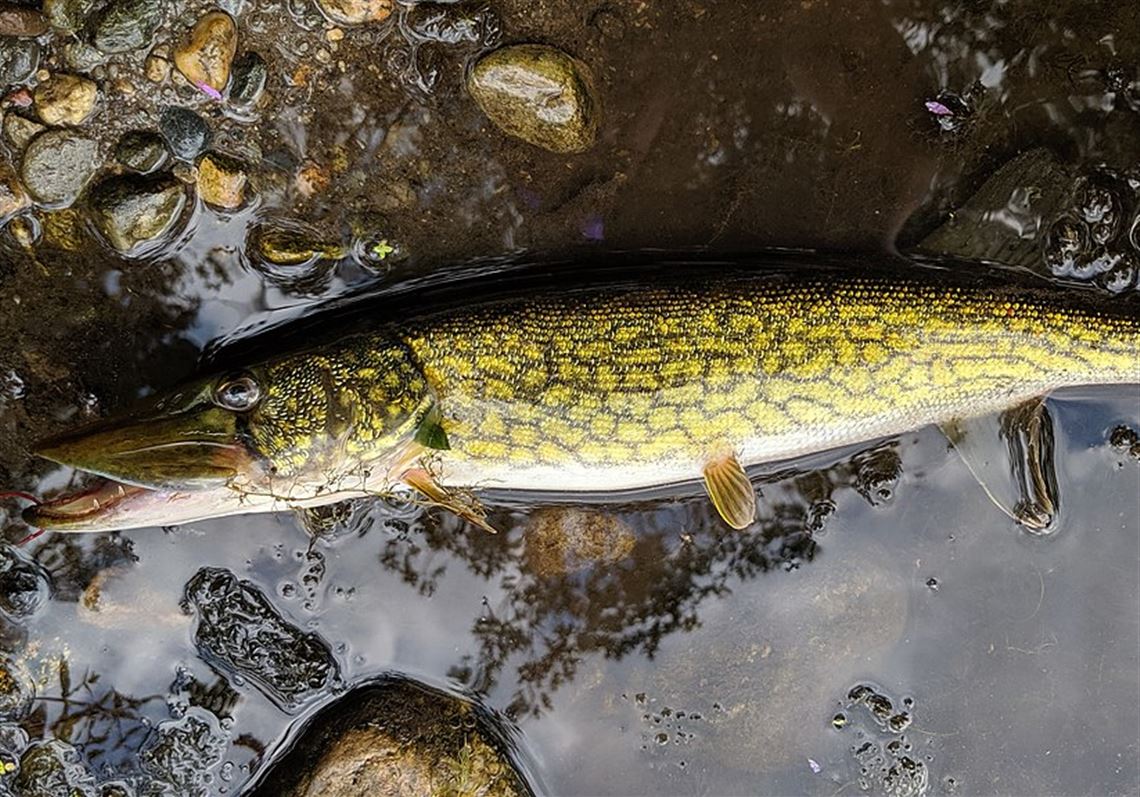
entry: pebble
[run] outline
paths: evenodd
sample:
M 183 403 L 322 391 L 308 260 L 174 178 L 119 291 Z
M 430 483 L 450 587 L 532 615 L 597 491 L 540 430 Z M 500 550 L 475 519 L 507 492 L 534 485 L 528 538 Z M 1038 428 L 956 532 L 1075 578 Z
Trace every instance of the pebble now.
M 185 190 L 181 184 L 168 175 L 156 176 L 128 175 L 108 177 L 90 190 L 89 204 L 93 221 L 107 243 L 121 253 L 136 256 L 142 254 L 139 249 L 150 249 L 148 245 L 161 240 L 169 233 L 181 216 L 187 201 Z
M 35 38 L 47 32 L 49 26 L 43 14 L 33 8 L 21 5 L 6 3 L 0 3 L 0 35 L 30 38 Z
M 585 64 L 562 51 L 549 46 L 528 44 L 504 47 L 481 58 L 470 72 L 467 83 L 470 94 L 489 119 L 504 132 L 539 147 L 558 153 L 576 153 L 589 149 L 597 139 L 600 105 L 589 68 Z
M 96 15 L 92 32 L 92 42 L 94 46 L 106 53 L 128 52 L 150 44 L 163 20 L 164 3 L 153 0 L 113 0 Z
M 144 73 L 147 79 L 154 83 L 163 83 L 169 77 L 171 69 L 171 64 L 167 59 L 151 53 L 147 58 L 144 65 Z
M 229 15 L 221 11 L 212 11 L 201 17 L 183 42 L 173 53 L 174 65 L 194 85 L 215 99 L 219 99 L 228 81 L 237 45 L 236 25 Z
M 79 72 L 89 72 L 107 60 L 107 55 L 100 50 L 81 40 L 73 40 L 66 43 L 63 47 L 63 58 L 69 69 Z
M 333 22 L 343 25 L 356 25 L 368 23 L 382 22 L 391 15 L 393 8 L 392 0 L 318 0 L 318 5 L 323 13 Z
M 39 43 L 33 40 L 6 37 L 0 39 L 0 85 L 10 85 L 24 82 L 35 73 L 40 61 L 41 49 Z
M 177 159 L 191 161 L 198 157 L 207 147 L 211 138 L 211 132 L 206 122 L 197 114 L 185 108 L 173 106 L 165 109 L 160 118 L 159 129 L 171 152 Z
M 163 140 L 158 134 L 148 131 L 135 130 L 125 133 L 119 141 L 115 150 L 115 158 L 119 163 L 136 172 L 147 174 L 154 172 L 165 164 L 168 154 Z
M 249 51 L 240 56 L 233 64 L 229 93 L 229 101 L 235 105 L 247 107 L 253 105 L 260 96 L 266 84 L 268 72 L 266 62 L 257 52 Z
M 41 204 L 54 207 L 66 206 L 74 202 L 93 175 L 97 167 L 98 146 L 96 142 L 69 130 L 48 130 L 33 138 L 24 154 L 21 169 L 21 177 L 28 192 Z
M 56 74 L 34 89 L 34 102 L 40 119 L 45 123 L 52 126 L 81 124 L 91 116 L 95 109 L 98 98 L 98 87 L 93 81 L 71 74 Z
M 245 165 L 237 159 L 218 153 L 207 153 L 198 163 L 198 178 L 197 183 L 199 196 L 209 205 L 228 210 L 236 209 L 244 203 L 248 176 Z
M 95 0 L 43 0 L 43 12 L 51 27 L 64 32 L 71 33 L 79 31 L 86 24 L 91 10 L 95 4 Z
M 21 719 L 28 713 L 35 695 L 35 686 L 27 669 L 21 662 L 5 652 L 0 652 L 0 722 L 9 722 Z
M 0 223 L 5 222 L 31 205 L 31 199 L 20 182 L 15 170 L 8 161 L 5 159 L 0 161 Z
M 10 111 L 4 115 L 3 126 L 3 133 L 6 141 L 17 151 L 23 151 L 29 142 L 46 128 L 39 123 Z

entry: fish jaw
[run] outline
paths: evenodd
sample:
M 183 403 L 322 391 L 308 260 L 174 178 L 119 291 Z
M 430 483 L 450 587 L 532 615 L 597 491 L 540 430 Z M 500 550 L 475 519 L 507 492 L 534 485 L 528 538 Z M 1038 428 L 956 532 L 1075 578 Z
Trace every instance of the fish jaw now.
M 106 532 L 138 528 L 176 525 L 217 517 L 256 512 L 268 512 L 286 508 L 285 503 L 271 496 L 246 495 L 226 487 L 198 490 L 152 489 L 100 478 L 92 487 L 77 493 L 69 493 L 28 508 L 23 513 L 24 520 L 31 526 L 45 530 L 63 532 Z

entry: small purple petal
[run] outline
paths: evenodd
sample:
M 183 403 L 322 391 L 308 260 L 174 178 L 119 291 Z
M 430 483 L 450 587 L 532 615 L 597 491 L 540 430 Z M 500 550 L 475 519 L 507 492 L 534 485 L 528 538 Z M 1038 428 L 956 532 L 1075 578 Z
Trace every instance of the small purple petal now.
M 953 111 L 943 104 L 935 100 L 925 102 L 925 108 L 931 113 L 937 116 L 949 116 L 953 115 Z
M 819 774 L 822 769 L 820 765 L 814 760 L 810 758 L 807 759 L 809 765 L 811 769 L 814 774 Z
M 604 224 L 601 216 L 595 216 L 586 220 L 581 228 L 582 235 L 587 239 L 593 241 L 600 241 L 604 240 Z
M 221 100 L 222 96 L 221 92 L 209 85 L 201 82 L 195 82 L 194 84 L 197 88 L 210 97 L 215 100 Z

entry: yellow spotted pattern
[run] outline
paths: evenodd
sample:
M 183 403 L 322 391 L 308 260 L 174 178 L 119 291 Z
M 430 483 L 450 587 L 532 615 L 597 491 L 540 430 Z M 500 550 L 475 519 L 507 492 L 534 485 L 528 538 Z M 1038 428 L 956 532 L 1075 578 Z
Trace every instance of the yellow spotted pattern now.
M 405 339 L 442 406 L 452 449 L 447 456 L 470 463 L 582 465 L 649 462 L 668 457 L 698 457 L 712 445 L 732 444 L 804 431 L 811 439 L 832 439 L 883 418 L 936 420 L 1066 385 L 1140 381 L 1140 321 L 1127 311 L 1060 292 L 1006 288 L 971 289 L 918 282 L 835 277 L 800 281 L 758 279 L 690 286 L 573 293 L 508 301 L 438 315 L 407 330 Z

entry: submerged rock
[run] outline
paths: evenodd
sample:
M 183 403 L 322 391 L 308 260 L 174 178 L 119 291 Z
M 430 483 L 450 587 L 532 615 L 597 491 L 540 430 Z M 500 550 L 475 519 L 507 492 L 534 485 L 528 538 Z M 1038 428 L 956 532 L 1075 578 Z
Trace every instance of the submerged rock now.
M 220 99 L 222 91 L 228 82 L 237 44 L 236 24 L 229 15 L 221 11 L 212 11 L 200 18 L 190 32 L 187 38 L 173 53 L 175 67 L 194 85 L 216 99 Z
M 230 102 L 239 106 L 251 106 L 258 100 L 264 89 L 268 74 L 267 65 L 264 59 L 256 52 L 251 51 L 245 53 L 236 60 L 233 65 L 229 93 Z
M 14 168 L 5 160 L 0 160 L 0 224 L 29 207 L 31 203 L 31 199 L 20 182 Z
M 182 185 L 168 175 L 157 176 L 121 175 L 107 178 L 91 189 L 88 200 L 92 219 L 96 227 L 108 244 L 120 253 L 136 256 L 143 254 L 150 249 L 148 245 L 165 239 L 181 217 L 186 204 L 186 193 Z
M 139 754 L 139 760 L 144 770 L 157 780 L 167 784 L 174 789 L 174 793 L 186 797 L 205 797 L 209 792 L 212 779 L 211 770 L 222 762 L 228 743 L 228 736 L 215 714 L 203 708 L 194 706 L 187 709 L 182 717 L 160 723 L 144 744 Z
M 116 147 L 115 154 L 116 159 L 123 165 L 132 170 L 143 174 L 149 174 L 157 170 L 166 162 L 168 154 L 163 139 L 155 133 L 137 130 L 125 133 Z
M 20 759 L 20 769 L 14 784 L 21 797 L 93 797 L 96 793 L 95 779 L 88 769 L 79 752 L 69 744 L 57 739 L 51 739 L 33 744 L 26 749 Z
M 34 101 L 40 120 L 49 125 L 79 125 L 88 119 L 95 110 L 98 97 L 98 87 L 94 82 L 78 76 L 69 74 L 57 74 L 36 87 L 34 94 Z
M 0 85 L 6 86 L 27 81 L 38 67 L 41 53 L 40 45 L 35 40 L 0 37 Z
M 575 572 L 597 563 L 612 563 L 625 558 L 633 549 L 636 539 L 632 529 L 618 517 L 610 513 L 567 507 L 552 507 L 538 510 L 532 514 L 524 536 L 527 563 L 541 576 L 562 575 Z
M 0 545 L 0 612 L 10 620 L 18 622 L 29 618 L 39 610 L 49 597 L 50 587 L 47 573 L 35 562 L 10 545 Z
M 339 667 L 327 643 L 317 633 L 306 633 L 286 621 L 256 585 L 249 581 L 240 580 L 230 571 L 218 568 L 201 568 L 185 587 L 184 607 L 198 615 L 193 638 L 201 656 L 213 666 L 234 676 L 247 679 L 259 688 L 283 710 L 292 711 L 308 700 L 340 685 Z
M 249 793 L 258 797 L 362 797 L 409 795 L 479 795 L 500 797 L 532 793 L 512 762 L 510 737 L 498 726 L 498 718 L 471 702 L 401 677 L 387 677 L 356 688 L 316 714 Z
M 236 209 L 244 203 L 248 175 L 245 165 L 236 159 L 219 153 L 208 153 L 198 162 L 198 178 L 197 183 L 199 195 L 203 201 L 212 206 L 229 210 Z
M 28 714 L 35 696 L 35 686 L 24 664 L 7 653 L 0 653 L 0 722 L 8 722 L 21 720 Z
M 391 15 L 393 8 L 392 0 L 317 0 L 318 5 L 324 14 L 334 22 L 344 25 L 354 25 L 384 21 Z
M 104 7 L 95 18 L 91 33 L 91 40 L 95 47 L 106 53 L 117 53 L 126 52 L 146 46 L 152 41 L 158 28 L 162 23 L 165 4 L 154 0 L 113 0 Z
M 174 106 L 164 109 L 160 118 L 159 127 L 163 137 L 166 141 L 172 154 L 180 160 L 191 161 L 200 155 L 207 147 L 211 138 L 210 128 L 199 115 L 188 109 Z
M 21 174 L 25 186 L 31 195 L 42 204 L 49 206 L 64 206 L 74 202 L 93 175 L 97 167 L 98 146 L 96 142 L 68 130 L 47 130 L 34 138 L 28 145 L 22 161 Z
M 510 46 L 491 52 L 476 63 L 468 77 L 468 90 L 479 106 L 492 122 L 507 134 L 556 153 L 582 152 L 591 147 L 596 139 L 600 113 L 600 105 L 589 68 L 582 62 L 553 47 L 530 44 Z

